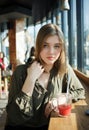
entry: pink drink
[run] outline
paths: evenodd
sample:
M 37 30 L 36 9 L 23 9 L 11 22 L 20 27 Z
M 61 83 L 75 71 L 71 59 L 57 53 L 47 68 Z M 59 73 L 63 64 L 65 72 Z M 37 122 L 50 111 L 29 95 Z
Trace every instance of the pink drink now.
M 58 105 L 59 114 L 63 116 L 68 116 L 71 112 L 71 105 L 69 104 L 65 105 L 67 104 L 60 104 L 62 105 Z
M 57 106 L 59 112 L 59 116 L 66 116 L 70 115 L 72 106 L 72 96 L 70 94 L 64 93 L 60 93 L 58 94 L 57 95 L 57 104 L 58 108 Z

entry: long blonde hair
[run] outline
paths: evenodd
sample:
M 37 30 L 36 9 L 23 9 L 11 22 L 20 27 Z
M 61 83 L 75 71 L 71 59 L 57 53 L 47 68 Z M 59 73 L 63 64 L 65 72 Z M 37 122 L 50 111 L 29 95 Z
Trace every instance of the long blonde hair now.
M 53 24 L 47 24 L 43 26 L 42 26 L 37 35 L 36 42 L 35 54 L 36 60 L 40 62 L 42 65 L 42 61 L 40 57 L 40 54 L 44 41 L 47 37 L 57 35 L 59 38 L 60 43 L 61 41 L 61 47 L 62 47 L 60 56 L 56 62 L 55 61 L 53 69 L 56 68 L 57 73 L 64 74 L 65 73 L 67 68 L 66 65 L 66 56 L 65 45 L 65 41 L 64 36 L 61 30 L 57 25 Z

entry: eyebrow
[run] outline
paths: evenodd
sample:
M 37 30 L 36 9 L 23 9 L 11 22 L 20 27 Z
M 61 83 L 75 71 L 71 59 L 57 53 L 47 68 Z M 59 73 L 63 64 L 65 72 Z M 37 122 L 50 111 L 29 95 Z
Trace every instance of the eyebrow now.
M 62 45 L 62 42 L 59 42 L 57 43 L 54 44 L 58 44 Z M 49 44 L 51 43 L 45 42 L 43 43 L 45 44 Z

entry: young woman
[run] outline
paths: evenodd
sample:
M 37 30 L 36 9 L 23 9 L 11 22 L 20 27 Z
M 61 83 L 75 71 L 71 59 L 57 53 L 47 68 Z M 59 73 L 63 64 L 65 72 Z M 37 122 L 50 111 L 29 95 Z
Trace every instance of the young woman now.
M 65 92 L 67 91 L 67 85 L 68 75 L 70 78 L 69 87 L 69 91 L 75 101 L 86 98 L 85 97 L 85 90 L 76 76 L 71 66 L 66 63 L 65 42 L 64 37 L 62 32 L 58 26 L 53 24 L 49 24 L 45 25 L 39 30 L 36 41 L 35 54 L 35 60 L 29 64 L 23 65 L 18 66 L 14 72 L 12 78 L 12 80 L 9 92 L 9 98 L 8 103 L 6 108 L 7 114 L 7 118 L 6 123 L 5 130 L 16 129 L 22 128 L 31 130 L 47 130 L 48 128 L 49 121 L 50 115 L 53 111 L 50 104 L 50 100 L 58 93 Z
M 4 70 L 5 69 L 4 58 L 4 53 L 2 52 L 0 52 L 0 66 L 1 70 Z

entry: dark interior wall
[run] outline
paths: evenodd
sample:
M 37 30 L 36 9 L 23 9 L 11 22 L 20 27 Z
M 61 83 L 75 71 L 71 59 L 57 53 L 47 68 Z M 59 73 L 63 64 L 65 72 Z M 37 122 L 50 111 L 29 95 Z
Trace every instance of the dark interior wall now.
M 35 21 L 35 23 L 43 19 L 49 12 L 53 10 L 53 9 L 58 7 L 59 0 L 10 0 L 12 1 L 8 0 L 0 0 L 0 22 L 4 22 L 9 20 L 10 19 L 15 19 L 27 17 L 32 16 L 33 22 L 34 23 Z
M 56 0 L 34 0 L 32 6 L 32 11 L 33 21 L 35 22 L 39 20 L 39 19 L 42 20 L 42 18 L 46 16 L 47 14 L 55 8 L 57 8 L 58 4 L 57 5 L 58 1 L 59 0 L 54 1 Z

